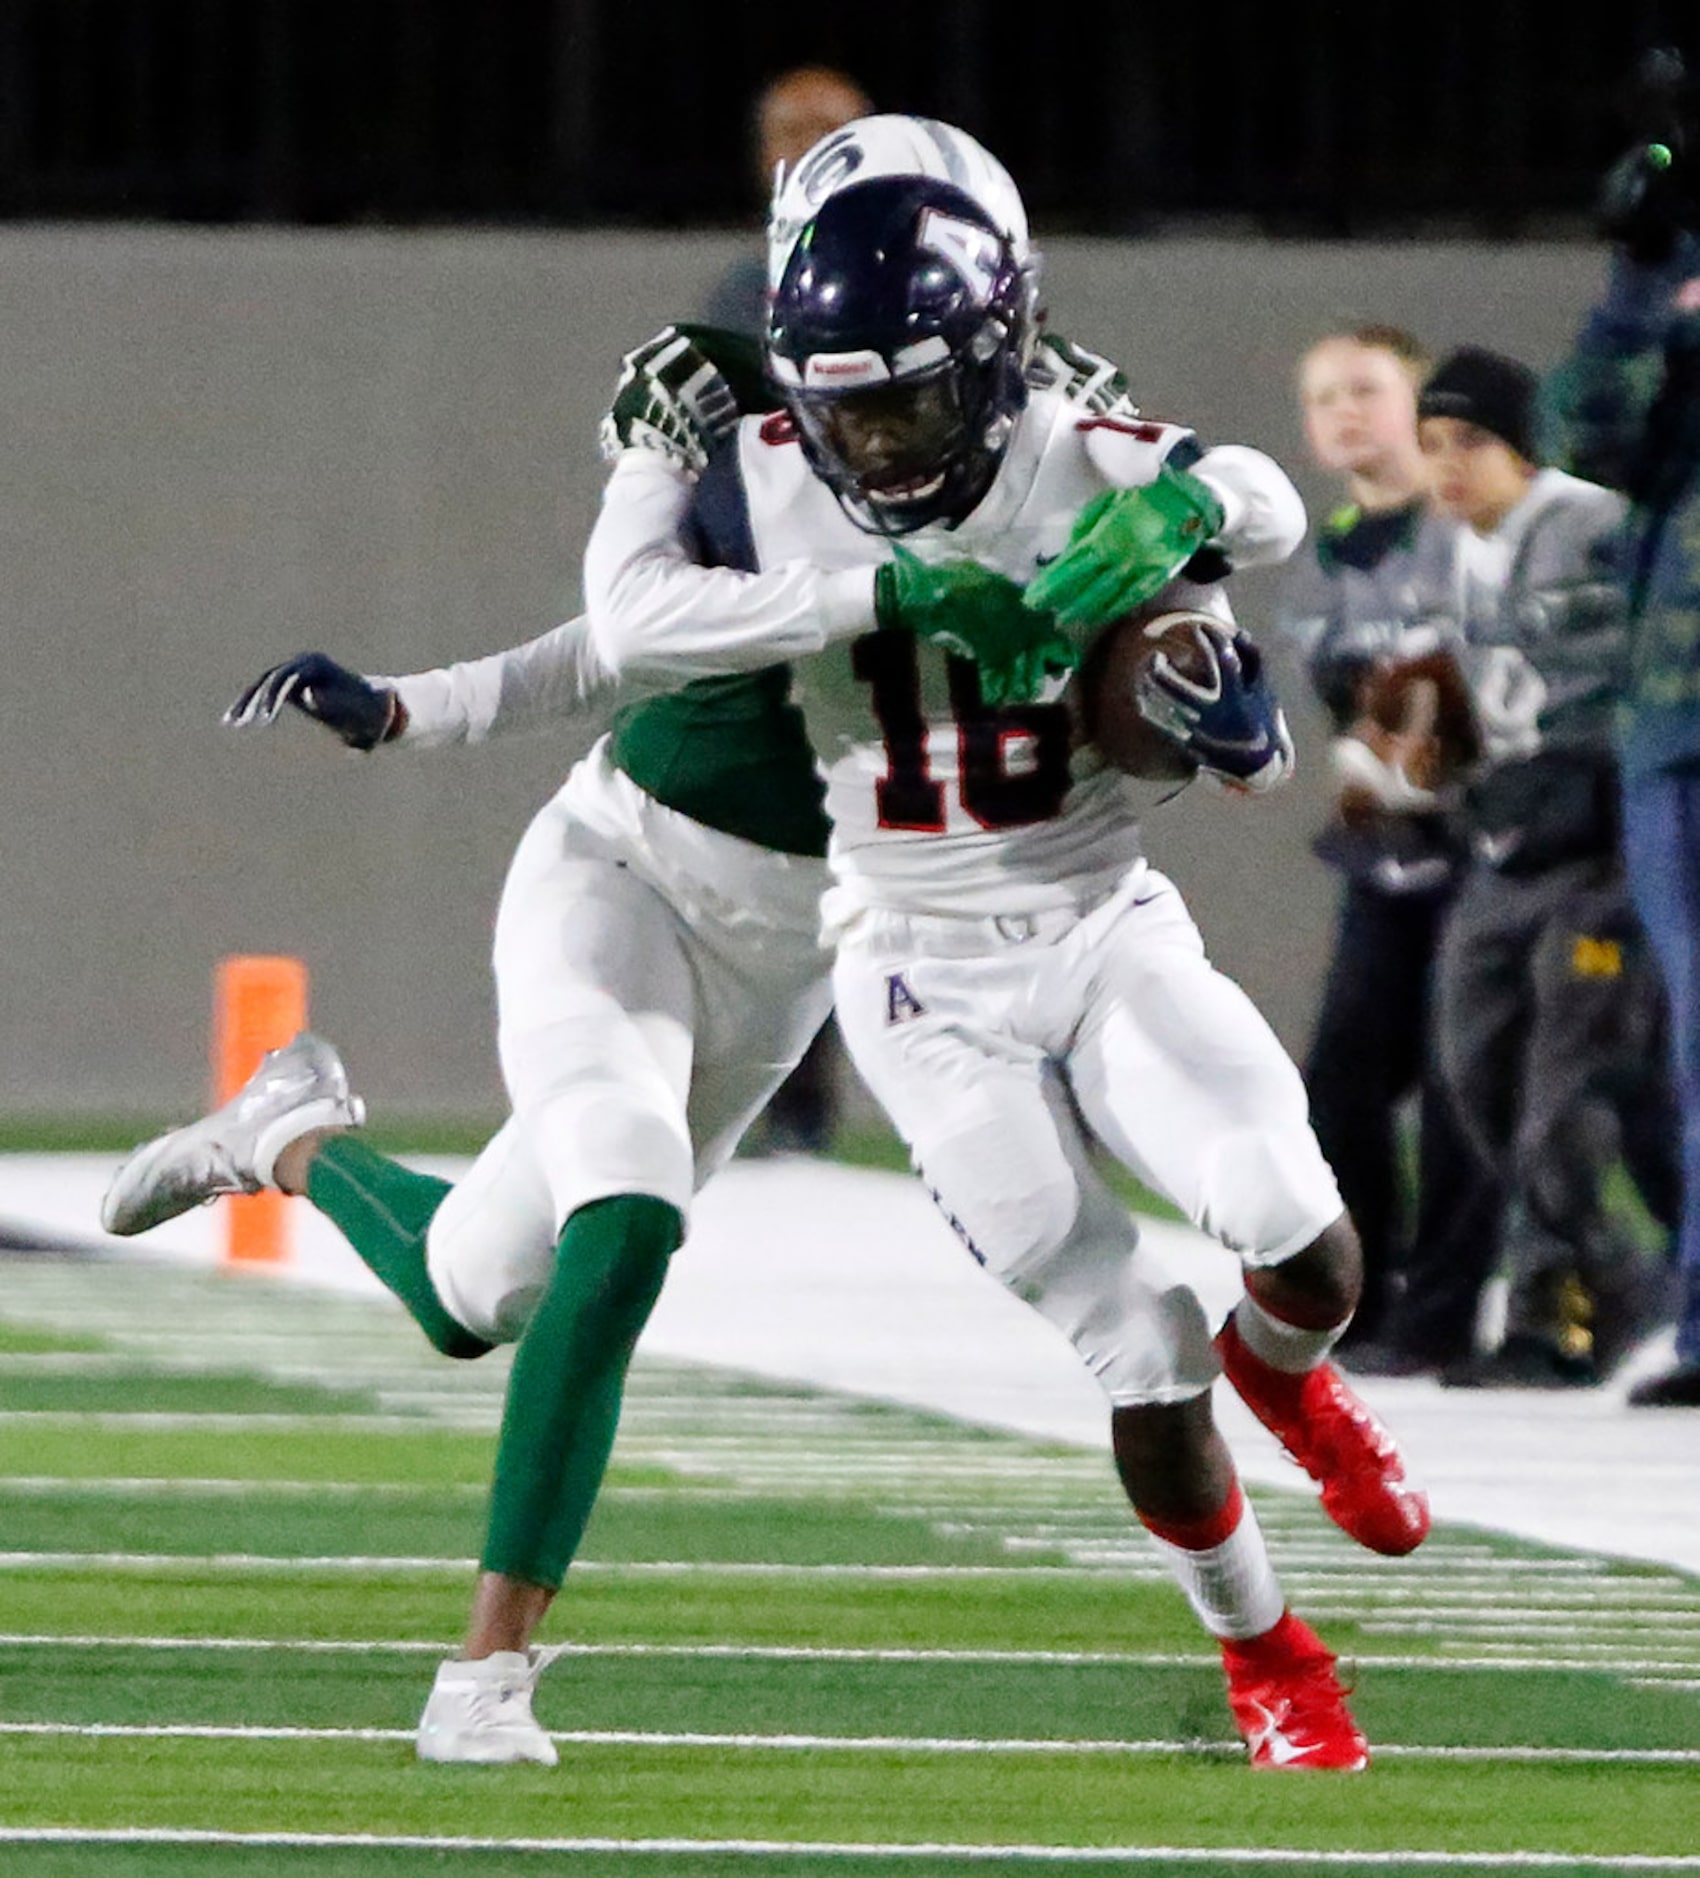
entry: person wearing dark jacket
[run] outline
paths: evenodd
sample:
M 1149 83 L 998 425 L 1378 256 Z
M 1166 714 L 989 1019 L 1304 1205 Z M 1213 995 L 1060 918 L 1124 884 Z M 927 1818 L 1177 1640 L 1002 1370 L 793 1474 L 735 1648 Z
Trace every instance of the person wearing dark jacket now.
M 1670 1060 L 1680 1119 L 1682 1200 L 1677 1238 L 1679 1294 L 1674 1363 L 1639 1382 L 1628 1396 L 1636 1407 L 1700 1407 L 1700 233 L 1678 221 L 1648 229 L 1643 201 L 1639 227 L 1621 229 L 1604 295 L 1585 319 L 1575 349 L 1545 387 L 1555 442 L 1575 468 L 1626 492 L 1631 504 L 1625 556 L 1630 646 L 1627 692 L 1615 727 L 1622 770 L 1625 862 L 1630 890 L 1662 972 L 1670 1007 Z
M 765 206 L 782 173 L 789 173 L 805 153 L 832 130 L 868 114 L 874 108 L 860 85 L 847 74 L 830 67 L 810 65 L 784 71 L 765 84 L 752 102 L 749 131 L 758 203 Z M 759 337 L 765 325 L 768 281 L 766 252 L 758 241 L 731 262 L 713 284 L 701 314 L 703 324 Z
M 1478 1299 L 1496 1257 L 1499 1199 L 1457 1126 L 1433 1066 L 1429 1046 L 1430 981 L 1438 938 L 1464 856 L 1438 798 L 1391 759 L 1398 726 L 1377 725 L 1372 711 L 1378 678 L 1389 664 L 1427 650 L 1433 635 L 1419 620 L 1420 568 L 1445 564 L 1455 524 L 1430 513 L 1416 431 L 1416 393 L 1429 361 L 1414 337 L 1390 325 L 1359 325 L 1320 337 L 1300 361 L 1299 391 L 1310 452 L 1319 466 L 1341 477 L 1348 503 L 1329 516 L 1288 568 L 1279 606 L 1280 626 L 1329 718 L 1339 792 L 1335 815 L 1312 845 L 1342 879 L 1332 955 L 1305 1068 L 1315 1127 L 1364 1243 L 1365 1293 L 1341 1362 L 1364 1371 L 1419 1374 L 1470 1351 Z M 1413 1096 L 1419 1117 L 1414 1194 L 1408 1193 L 1402 1123 Z

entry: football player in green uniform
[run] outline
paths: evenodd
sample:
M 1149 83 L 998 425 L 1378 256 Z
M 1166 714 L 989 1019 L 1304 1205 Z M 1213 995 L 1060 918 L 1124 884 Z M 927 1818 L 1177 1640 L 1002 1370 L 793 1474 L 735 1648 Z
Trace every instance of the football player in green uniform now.
M 308 1034 L 272 1055 L 229 1105 L 143 1146 L 117 1171 L 102 1212 L 109 1231 L 143 1232 L 218 1194 L 271 1187 L 304 1195 L 334 1222 L 445 1355 L 475 1358 L 499 1342 L 518 1341 L 498 1451 L 488 1531 L 463 1655 L 442 1665 L 417 1738 L 424 1759 L 555 1762 L 555 1749 L 530 1708 L 541 1659 L 531 1639 L 561 1583 L 592 1509 L 617 1423 L 625 1369 L 682 1234 L 691 1195 L 723 1162 L 828 1014 L 830 958 L 818 935 L 827 830 L 821 781 L 783 663 L 644 695 L 615 690 L 579 619 L 491 657 L 397 678 L 367 677 L 313 652 L 266 671 L 226 713 L 234 725 L 264 725 L 292 706 L 358 749 L 423 748 L 614 711 L 610 728 L 530 825 L 515 854 L 498 911 L 494 951 L 500 1056 L 513 1114 L 453 1187 L 372 1150 L 356 1133 L 364 1111 L 333 1048 Z M 746 410 L 771 401 L 753 342 L 695 327 L 667 331 L 628 358 L 604 431 L 607 448 L 659 450 L 694 473 Z M 974 572 L 876 607 L 872 569 L 834 575 L 798 567 L 772 583 L 821 622 L 781 649 L 798 655 L 881 624 L 948 638 L 1008 669 L 1047 628 L 1018 606 L 988 609 Z M 1120 395 L 1105 362 L 1052 341 L 1039 369 L 1095 409 Z

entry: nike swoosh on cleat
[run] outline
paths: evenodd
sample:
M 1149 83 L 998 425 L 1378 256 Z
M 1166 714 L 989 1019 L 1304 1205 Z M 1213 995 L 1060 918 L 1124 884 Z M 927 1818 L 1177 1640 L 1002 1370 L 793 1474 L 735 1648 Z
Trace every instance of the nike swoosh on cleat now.
M 1278 1714 L 1261 1703 L 1254 1705 L 1263 1724 L 1253 1732 L 1252 1757 L 1263 1752 L 1276 1766 L 1287 1766 L 1302 1761 L 1317 1750 L 1318 1743 L 1303 1745 L 1291 1741 L 1279 1731 L 1288 1711 L 1284 1709 Z
M 1265 1750 L 1269 1759 L 1277 1765 L 1284 1766 L 1300 1762 L 1315 1752 L 1320 1744 L 1299 1745 L 1290 1741 L 1277 1731 L 1265 1738 Z

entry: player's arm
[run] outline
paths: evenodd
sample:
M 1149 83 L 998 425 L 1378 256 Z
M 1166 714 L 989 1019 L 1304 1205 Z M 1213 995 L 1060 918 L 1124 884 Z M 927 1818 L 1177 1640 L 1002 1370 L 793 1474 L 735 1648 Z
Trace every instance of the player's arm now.
M 875 625 L 872 568 L 826 573 L 799 562 L 758 574 L 700 566 L 699 542 L 689 540 L 700 480 L 715 456 L 734 448 L 740 418 L 774 408 L 755 341 L 702 326 L 669 326 L 624 357 L 611 404 L 599 427 L 600 450 L 612 467 L 584 560 L 584 587 L 593 644 L 610 670 L 660 679 L 753 669 L 814 652 Z
M 227 724 L 250 726 L 273 723 L 287 706 L 319 722 L 351 748 L 367 752 L 391 741 L 421 747 L 470 741 L 601 714 L 619 678 L 599 656 L 586 618 L 579 616 L 515 647 L 477 659 L 399 677 L 367 676 L 317 652 L 299 654 L 261 674 L 224 713 Z M 693 477 L 737 425 L 742 401 L 762 397 L 759 349 L 738 335 L 670 326 L 623 358 L 613 400 L 599 430 L 602 449 L 612 457 L 640 444 L 651 459 Z
M 1303 502 L 1290 479 L 1268 455 L 1247 446 L 1223 445 L 1202 451 L 1189 430 L 1159 423 L 1088 420 L 1087 450 L 1109 486 L 1083 507 L 1064 551 L 1029 582 L 1025 594 L 1031 605 L 1052 611 L 1064 628 L 1088 632 L 1128 613 L 1186 569 L 1197 578 L 1219 578 L 1237 568 L 1270 564 L 1286 559 L 1303 538 L 1307 522 Z
M 1205 450 L 1188 427 L 1143 418 L 1126 375 L 1111 361 L 1048 327 L 1040 334 L 1026 373 L 1029 390 L 1054 392 L 1091 417 L 1120 421 L 1139 446 L 1176 470 L 1188 470 L 1205 484 L 1224 513 L 1220 532 L 1211 542 L 1239 567 L 1287 559 L 1302 538 L 1305 525 L 1303 505 L 1285 472 L 1263 453 L 1233 444 Z M 1112 421 L 1093 433 L 1092 452 L 1114 458 L 1129 452 L 1116 442 L 1118 426 Z M 1125 474 L 1111 475 L 1117 484 L 1146 479 Z
M 1267 454 L 1249 446 L 1228 444 L 1210 447 L 1198 458 L 1191 472 L 1219 502 L 1223 516 L 1207 544 L 1224 558 L 1226 572 L 1283 562 L 1294 552 L 1306 533 L 1307 517 L 1302 498 L 1286 472 Z
M 560 723 L 598 723 L 629 690 L 597 654 L 585 615 L 576 616 L 521 644 L 485 656 L 418 673 L 374 681 L 395 690 L 404 716 L 398 742 L 422 748 L 457 742 L 478 743 L 490 738 L 541 729 Z
M 677 467 L 651 452 L 631 450 L 615 465 L 585 557 L 585 595 L 597 653 L 613 671 L 661 680 L 754 669 L 808 655 L 876 629 L 904 631 L 977 663 L 987 703 L 1029 702 L 1043 684 L 1047 661 L 1070 658 L 1048 618 L 1027 607 L 1015 582 L 969 558 L 931 564 L 900 548 L 881 564 L 834 570 L 795 560 L 757 573 L 702 562 L 699 520 L 691 510 L 700 491 Z
M 876 627 L 874 567 L 830 570 L 794 561 L 761 572 L 702 566 L 689 545 L 696 481 L 665 455 L 639 446 L 625 451 L 613 465 L 584 556 L 584 591 L 591 636 L 599 657 L 620 675 L 683 676 L 751 670 L 812 653 Z
M 470 743 L 565 721 L 594 721 L 607 713 L 618 685 L 615 676 L 597 657 L 582 615 L 520 645 L 484 657 L 403 676 L 367 676 L 318 652 L 302 653 L 271 668 L 245 688 L 224 714 L 225 723 L 238 727 L 267 726 L 288 707 L 323 725 L 349 747 L 364 752 L 390 743 L 425 748 L 460 742 Z

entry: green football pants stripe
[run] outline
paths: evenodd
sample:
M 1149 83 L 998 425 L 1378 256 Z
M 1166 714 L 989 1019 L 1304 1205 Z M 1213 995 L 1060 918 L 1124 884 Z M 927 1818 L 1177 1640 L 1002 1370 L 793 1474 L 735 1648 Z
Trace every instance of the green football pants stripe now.
M 307 1198 L 336 1225 L 363 1261 L 405 1306 L 435 1347 L 447 1356 L 463 1358 L 479 1357 L 494 1347 L 475 1336 L 445 1310 L 431 1282 L 426 1261 L 426 1236 L 432 1218 L 449 1190 L 449 1183 L 414 1171 L 376 1151 L 351 1133 L 329 1136 L 313 1157 L 308 1172 Z
M 648 1196 L 619 1196 L 590 1203 L 570 1216 L 559 1240 L 554 1271 L 515 1351 L 500 1435 L 483 1569 L 558 1588 L 582 1538 L 603 1479 L 618 1423 L 626 1374 L 635 1345 L 659 1295 L 671 1255 L 684 1236 L 678 1209 Z

